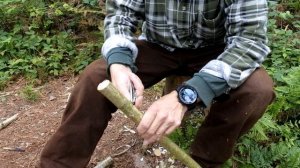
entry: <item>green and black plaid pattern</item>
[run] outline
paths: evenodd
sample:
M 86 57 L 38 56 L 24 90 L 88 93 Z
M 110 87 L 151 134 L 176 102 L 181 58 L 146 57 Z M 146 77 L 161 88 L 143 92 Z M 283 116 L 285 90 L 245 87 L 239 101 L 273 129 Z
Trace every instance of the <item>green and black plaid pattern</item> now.
M 147 40 L 157 43 L 169 49 L 176 48 L 188 48 L 192 49 L 226 42 L 227 46 L 223 54 L 219 56 L 218 60 L 223 62 L 231 67 L 228 82 L 229 85 L 234 88 L 241 84 L 244 80 L 253 70 L 259 66 L 271 50 L 266 45 L 267 41 L 266 34 L 267 15 L 268 9 L 266 0 L 107 0 L 107 16 L 105 20 L 105 37 L 106 39 L 114 35 L 120 35 L 128 39 L 133 40 L 139 19 L 144 21 L 144 28 L 143 30 Z

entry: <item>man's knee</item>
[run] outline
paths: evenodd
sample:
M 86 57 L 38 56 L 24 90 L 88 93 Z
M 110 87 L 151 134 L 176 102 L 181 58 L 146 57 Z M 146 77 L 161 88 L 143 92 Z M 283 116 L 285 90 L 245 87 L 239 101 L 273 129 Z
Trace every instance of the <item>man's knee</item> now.
M 106 63 L 104 59 L 100 59 L 96 60 L 87 66 L 82 73 L 79 78 L 79 82 L 80 81 L 82 80 L 86 82 L 89 81 L 95 83 L 99 83 L 106 78 L 107 78 Z
M 246 120 L 244 124 L 240 133 L 240 136 L 247 132 L 262 116 L 266 110 L 269 104 L 270 105 L 271 104 L 275 97 L 275 95 L 273 87 L 273 82 L 265 70 L 261 68 L 261 69 L 256 70 L 248 79 L 245 83 L 246 87 L 248 87 L 247 90 L 245 97 L 246 97 L 248 103 L 244 105 L 246 106 L 245 111 L 247 111 Z
M 275 95 L 273 87 L 273 82 L 269 75 L 268 74 L 263 68 L 259 68 L 250 76 L 246 82 L 245 82 L 248 88 L 249 92 L 248 94 L 250 94 L 249 96 L 257 100 L 259 100 L 267 106 L 268 105 L 272 102 L 275 97 Z

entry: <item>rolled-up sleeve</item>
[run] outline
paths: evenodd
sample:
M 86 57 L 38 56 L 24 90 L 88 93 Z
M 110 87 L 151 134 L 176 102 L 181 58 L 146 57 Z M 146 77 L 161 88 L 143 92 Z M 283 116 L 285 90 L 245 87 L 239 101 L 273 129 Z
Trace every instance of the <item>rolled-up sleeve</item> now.
M 137 55 L 137 49 L 134 43 L 131 41 L 135 39 L 135 34 L 138 25 L 138 21 L 144 19 L 144 0 L 108 0 L 106 3 L 106 10 L 107 14 L 104 23 L 104 31 L 105 41 L 102 48 L 102 55 L 106 58 L 110 50 L 114 48 L 121 47 L 125 47 L 131 50 L 134 62 Z
M 205 72 L 214 76 L 222 78 L 226 81 L 231 88 L 235 88 L 241 85 L 254 70 L 259 67 L 266 57 L 271 52 L 267 44 L 267 22 L 268 8 L 266 0 L 231 0 L 231 2 L 227 1 L 228 5 L 225 11 L 227 17 L 225 25 L 226 31 L 226 47 L 223 53 L 215 60 L 210 61 L 200 72 Z

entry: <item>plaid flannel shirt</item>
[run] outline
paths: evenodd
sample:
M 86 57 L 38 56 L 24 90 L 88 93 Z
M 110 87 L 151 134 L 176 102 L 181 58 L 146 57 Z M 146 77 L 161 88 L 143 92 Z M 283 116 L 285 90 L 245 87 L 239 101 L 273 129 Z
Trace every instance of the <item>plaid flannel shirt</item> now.
M 142 37 L 147 40 L 158 44 L 170 50 L 177 48 L 188 48 L 193 49 L 221 43 L 226 43 L 226 47 L 221 55 L 215 60 L 212 60 L 204 67 L 199 71 L 207 73 L 225 80 L 231 88 L 236 88 L 261 64 L 270 51 L 267 45 L 267 39 L 266 35 L 267 29 L 267 17 L 268 9 L 266 0 L 107 0 L 107 15 L 105 21 L 105 42 L 102 49 L 102 54 L 105 56 L 112 48 L 119 47 L 127 47 L 133 52 L 133 62 L 135 59 L 138 51 L 135 45 L 132 41 L 136 38 L 135 34 L 140 20 L 144 21 Z

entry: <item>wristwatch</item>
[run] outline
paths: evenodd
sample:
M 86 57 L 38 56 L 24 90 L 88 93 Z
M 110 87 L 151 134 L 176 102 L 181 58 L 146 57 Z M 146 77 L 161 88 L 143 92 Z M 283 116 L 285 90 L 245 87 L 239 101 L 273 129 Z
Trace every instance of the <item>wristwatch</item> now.
M 178 98 L 180 103 L 188 107 L 188 110 L 191 110 L 196 107 L 196 105 L 199 99 L 199 97 L 196 91 L 196 89 L 188 85 L 183 85 L 185 84 L 181 85 L 176 89 L 176 90 L 178 94 Z

